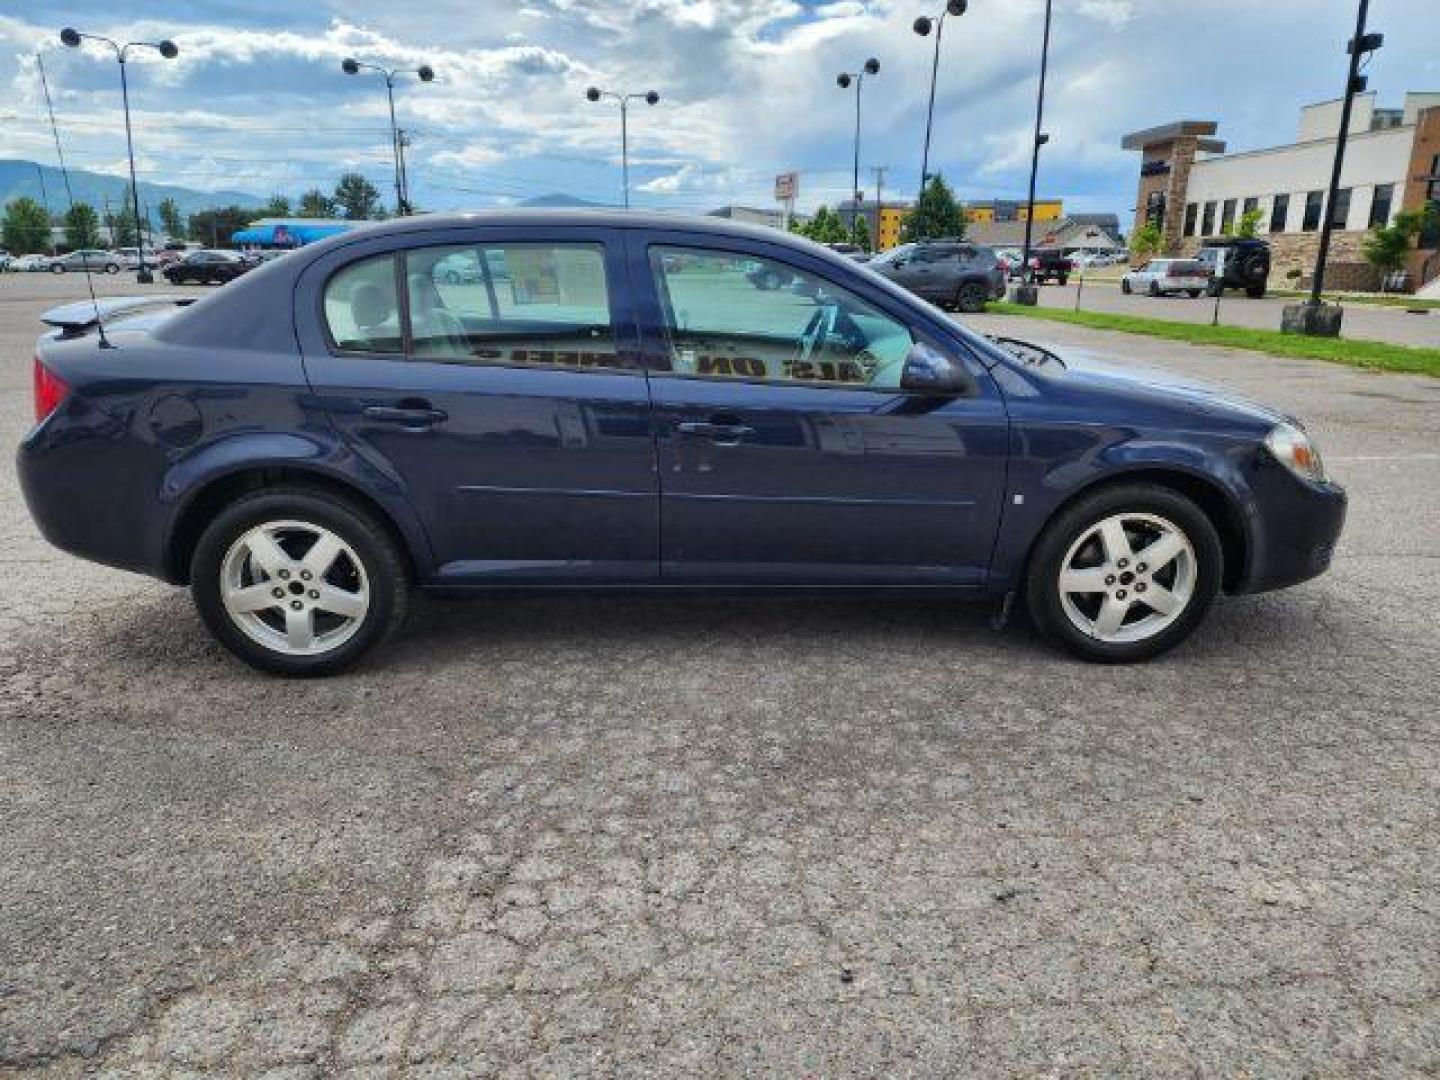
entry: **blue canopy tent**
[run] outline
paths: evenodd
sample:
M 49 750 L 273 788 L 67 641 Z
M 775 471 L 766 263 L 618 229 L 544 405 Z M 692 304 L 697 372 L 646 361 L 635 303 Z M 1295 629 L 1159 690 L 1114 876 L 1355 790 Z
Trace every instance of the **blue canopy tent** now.
M 348 230 L 354 226 L 352 222 L 337 221 L 320 223 L 279 222 L 269 223 L 257 223 L 246 229 L 231 233 L 231 242 L 239 246 L 284 247 L 296 247 L 305 245 Z

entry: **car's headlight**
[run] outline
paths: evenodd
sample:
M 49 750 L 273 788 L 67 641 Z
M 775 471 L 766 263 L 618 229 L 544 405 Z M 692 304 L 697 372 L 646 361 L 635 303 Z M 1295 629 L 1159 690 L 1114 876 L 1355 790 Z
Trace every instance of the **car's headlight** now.
M 1286 423 L 1278 426 L 1269 433 L 1265 441 L 1266 448 L 1274 458 L 1302 479 L 1323 483 L 1326 479 L 1323 463 L 1318 450 L 1305 431 L 1294 425 Z

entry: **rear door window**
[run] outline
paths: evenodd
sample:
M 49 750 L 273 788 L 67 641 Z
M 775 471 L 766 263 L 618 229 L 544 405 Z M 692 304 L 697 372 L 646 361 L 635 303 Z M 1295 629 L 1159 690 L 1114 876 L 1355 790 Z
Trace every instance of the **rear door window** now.
M 619 367 L 602 245 L 581 243 L 498 243 L 412 249 L 403 254 L 405 288 L 413 352 L 417 357 L 463 363 L 503 363 L 573 367 Z

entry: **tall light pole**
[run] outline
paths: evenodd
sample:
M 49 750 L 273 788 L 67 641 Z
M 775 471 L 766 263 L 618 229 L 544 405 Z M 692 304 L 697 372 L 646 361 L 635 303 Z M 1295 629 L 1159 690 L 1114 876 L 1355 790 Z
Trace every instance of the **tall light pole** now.
M 342 69 L 346 74 L 355 75 L 363 69 L 372 70 L 383 75 L 386 85 L 392 141 L 392 154 L 394 165 L 397 216 L 407 216 L 410 212 L 408 193 L 408 179 L 405 173 L 401 136 L 396 123 L 394 92 L 395 78 L 400 75 L 413 74 L 423 83 L 431 83 L 435 77 L 433 69 L 428 65 L 421 65 L 415 69 L 390 69 L 380 65 L 349 58 L 342 61 Z
M 153 276 L 145 260 L 144 227 L 141 218 L 128 97 L 128 82 L 126 68 L 129 50 L 136 48 L 155 49 L 163 58 L 172 59 L 178 55 L 178 49 L 173 41 L 166 39 L 156 42 L 128 42 L 123 45 L 107 37 L 83 33 L 68 27 L 63 29 L 60 36 L 63 44 L 71 48 L 79 47 L 85 39 L 107 43 L 114 51 L 120 67 L 133 214 L 137 236 L 138 266 L 136 283 L 147 284 L 153 283 Z
M 1038 157 L 1041 146 L 1048 142 L 1049 136 L 1042 131 L 1043 113 L 1052 12 L 1052 0 L 1046 0 L 1037 106 L 1032 151 L 1032 165 L 1029 177 L 1026 224 L 1022 254 L 1022 287 L 1016 290 L 1015 298 L 1018 302 L 1034 306 L 1038 298 L 1033 288 L 1030 260 L 1034 218 L 1035 191 L 1038 168 Z
M 919 192 L 922 197 L 928 177 L 928 156 L 930 147 L 940 50 L 944 21 L 947 15 L 962 16 L 967 10 L 967 0 L 949 0 L 944 10 L 937 16 L 920 16 L 913 23 L 913 31 L 922 37 L 928 36 L 933 26 L 935 39 L 922 161 Z
M 1354 96 L 1365 89 L 1367 81 L 1366 76 L 1359 74 L 1362 58 L 1380 48 L 1383 43 L 1383 35 L 1378 33 L 1367 34 L 1365 30 L 1369 0 L 1359 0 L 1355 32 L 1347 47 L 1349 58 L 1346 84 L 1332 169 L 1324 211 L 1324 216 L 1308 305 L 1314 310 L 1320 307 L 1326 265 L 1333 227 L 1333 210 L 1339 187 L 1349 130 Z M 1318 332 L 1317 328 L 1311 327 L 1306 332 L 1313 333 Z M 1339 322 L 1337 318 L 1334 331 L 1338 334 Z
M 865 75 L 877 75 L 880 69 L 879 59 L 871 58 L 866 60 L 860 72 L 854 73 L 842 73 L 837 76 L 837 85 L 843 89 L 848 89 L 853 81 L 855 88 L 855 118 L 854 151 L 851 196 L 855 214 L 859 214 L 859 205 L 862 195 L 859 185 L 859 162 L 861 123 L 861 92 Z M 850 226 L 854 230 L 854 215 Z
M 624 94 L 603 90 L 597 87 L 591 86 L 586 90 L 586 99 L 591 102 L 597 102 L 606 97 L 616 101 L 620 104 L 622 144 L 622 174 L 623 204 L 626 209 L 630 207 L 628 172 L 628 105 L 631 100 L 642 99 L 650 106 L 657 105 L 660 99 L 658 92 L 652 90 L 642 93 L 630 93 Z

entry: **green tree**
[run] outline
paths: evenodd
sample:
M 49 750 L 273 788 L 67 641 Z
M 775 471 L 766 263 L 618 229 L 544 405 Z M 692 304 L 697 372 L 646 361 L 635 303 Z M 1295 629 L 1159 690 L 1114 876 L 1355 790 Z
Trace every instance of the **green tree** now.
M 190 239 L 214 247 L 222 247 L 230 244 L 232 234 L 248 227 L 255 220 L 264 214 L 260 211 L 249 210 L 236 206 L 201 210 L 189 216 L 188 231 Z
M 902 221 L 901 242 L 910 242 L 938 237 L 963 237 L 965 232 L 965 216 L 952 191 L 941 174 L 936 173 L 926 183 L 916 206 Z
M 1238 222 L 1234 227 L 1233 235 L 1242 238 L 1253 238 L 1257 236 L 1260 223 L 1263 217 L 1263 211 L 1258 208 L 1243 212 Z
M 184 220 L 178 205 L 174 199 L 168 197 L 159 203 L 157 208 L 162 226 L 167 236 L 173 239 L 177 239 L 183 236 L 185 232 Z
M 299 216 L 307 218 L 326 218 L 333 217 L 335 212 L 335 202 L 318 188 L 314 188 L 302 194 L 299 203 Z
M 869 253 L 872 249 L 872 245 L 867 216 L 861 213 L 856 213 L 852 227 L 850 241 L 863 251 Z
M 334 202 L 343 212 L 344 218 L 348 220 L 365 220 L 372 216 L 379 203 L 379 192 L 363 175 L 353 172 L 343 174 L 336 186 L 334 193 Z
M 822 204 L 810 220 L 805 235 L 818 242 L 827 244 L 847 242 L 850 233 L 840 216 Z
M 1440 221 L 1440 210 L 1433 202 L 1422 209 L 1397 212 L 1390 226 L 1377 227 L 1372 230 L 1363 243 L 1362 251 L 1366 259 L 1384 276 L 1402 268 L 1415 238 L 1428 228 L 1435 228 Z
M 101 244 L 101 238 L 99 217 L 94 208 L 86 203 L 80 202 L 72 205 L 64 216 L 65 239 L 66 245 L 72 249 L 95 248 Z
M 120 210 L 112 216 L 111 226 L 112 232 L 111 242 L 113 247 L 133 247 L 137 245 L 137 233 L 135 219 L 128 193 Z
M 0 246 L 14 254 L 24 254 L 48 252 L 51 248 L 50 220 L 48 214 L 42 205 L 30 197 L 19 197 L 8 203 L 0 220 Z
M 264 216 L 269 217 L 290 217 L 292 213 L 291 203 L 288 197 L 277 193 L 270 197 L 264 210 Z
M 1130 240 L 1130 250 L 1133 255 L 1142 260 L 1150 257 L 1160 252 L 1164 243 L 1162 231 L 1157 224 L 1150 222 L 1132 232 Z

